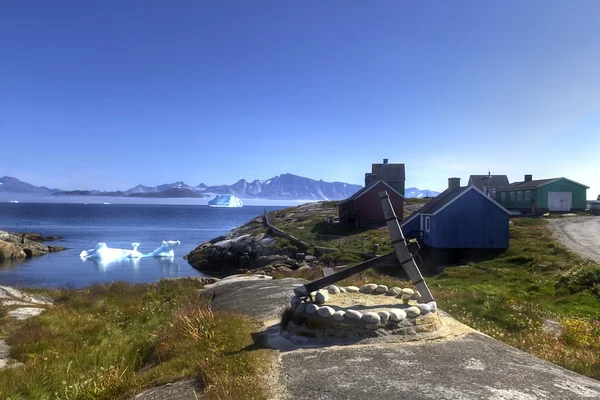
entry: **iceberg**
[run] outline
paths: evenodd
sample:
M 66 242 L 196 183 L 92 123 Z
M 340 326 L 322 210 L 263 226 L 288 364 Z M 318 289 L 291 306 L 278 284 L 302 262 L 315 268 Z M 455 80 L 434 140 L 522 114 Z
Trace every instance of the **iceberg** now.
M 174 248 L 180 245 L 180 241 L 163 241 L 161 245 L 152 252 L 147 254 L 143 254 L 137 250 L 140 244 L 141 243 L 132 243 L 132 250 L 118 249 L 109 247 L 103 242 L 97 244 L 94 249 L 80 252 L 80 258 L 84 259 L 89 259 L 100 260 L 104 262 L 109 262 L 127 259 L 137 259 L 149 257 L 174 257 Z
M 216 197 L 208 202 L 209 206 L 216 207 L 243 207 L 243 203 L 238 197 L 231 195 L 217 195 Z

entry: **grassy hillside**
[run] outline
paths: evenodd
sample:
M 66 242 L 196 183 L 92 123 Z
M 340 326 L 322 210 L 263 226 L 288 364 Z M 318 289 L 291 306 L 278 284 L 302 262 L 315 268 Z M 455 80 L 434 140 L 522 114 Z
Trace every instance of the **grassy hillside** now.
M 583 374 L 600 379 L 600 267 L 565 248 L 555 240 L 544 219 L 519 218 L 510 220 L 510 248 L 504 253 L 489 260 L 446 268 L 442 273 L 425 278 L 441 308 L 462 322 L 489 335 L 537 356 Z M 391 251 L 387 228 L 357 231 L 340 226 L 327 229 L 323 222 L 329 211 L 325 208 L 316 212 L 299 212 L 295 209 L 282 210 L 276 213 L 276 224 L 312 243 L 318 243 L 317 233 L 345 236 L 327 241 L 333 247 L 339 247 L 338 261 L 358 261 L 350 250 L 370 248 L 375 242 L 381 244 L 380 252 Z M 371 270 L 346 280 L 345 284 L 360 284 L 374 282 L 390 285 L 411 285 L 401 279 L 402 271 L 384 270 Z M 311 280 L 320 276 L 319 271 L 293 272 Z M 549 320 L 561 323 L 553 326 Z
M 253 343 L 251 335 L 258 328 L 251 319 L 237 314 L 211 311 L 207 306 L 207 300 L 197 295 L 202 283 L 195 279 L 163 280 L 156 284 L 132 285 L 120 282 L 102 285 L 95 285 L 79 290 L 44 290 L 43 293 L 55 299 L 55 305 L 38 317 L 24 321 L 10 320 L 0 306 L 0 338 L 6 337 L 11 347 L 11 356 L 25 366 L 0 370 L 0 398 L 16 400 L 57 399 L 127 399 L 146 388 L 185 378 L 197 378 L 201 385 L 197 396 L 208 399 L 267 399 L 269 395 L 263 381 L 275 353 L 268 350 L 245 351 Z

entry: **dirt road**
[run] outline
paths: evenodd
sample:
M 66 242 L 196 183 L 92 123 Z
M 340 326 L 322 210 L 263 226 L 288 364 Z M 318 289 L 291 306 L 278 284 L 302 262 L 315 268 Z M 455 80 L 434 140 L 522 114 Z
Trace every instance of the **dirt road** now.
M 591 217 L 566 217 L 559 219 L 549 219 L 549 225 L 561 243 L 571 250 L 580 254 L 581 256 L 600 263 L 600 217 Z

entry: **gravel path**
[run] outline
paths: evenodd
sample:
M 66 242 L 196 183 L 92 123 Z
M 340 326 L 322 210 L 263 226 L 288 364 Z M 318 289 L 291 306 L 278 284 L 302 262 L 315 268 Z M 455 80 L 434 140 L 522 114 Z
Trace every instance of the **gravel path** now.
M 600 217 L 566 217 L 559 219 L 549 219 L 549 225 L 561 243 L 571 250 L 580 254 L 581 256 L 596 262 L 600 262 Z

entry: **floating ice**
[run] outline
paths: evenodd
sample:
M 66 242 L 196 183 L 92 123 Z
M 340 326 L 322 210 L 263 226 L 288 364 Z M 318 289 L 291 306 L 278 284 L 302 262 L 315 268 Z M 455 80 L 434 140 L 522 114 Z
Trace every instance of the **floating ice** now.
M 180 241 L 163 241 L 161 246 L 156 249 L 151 253 L 143 256 L 146 257 L 174 257 L 174 253 L 173 248 L 174 248 L 180 245 Z
M 110 248 L 104 243 L 98 243 L 94 249 L 80 252 L 80 257 L 83 259 L 90 259 L 101 260 L 104 262 L 116 261 L 126 259 L 137 259 L 147 257 L 174 257 L 174 248 L 180 245 L 180 241 L 163 241 L 161 245 L 151 253 L 145 254 L 141 253 L 137 249 L 141 243 L 132 243 L 133 250 Z
M 243 203 L 238 197 L 231 195 L 218 195 L 207 203 L 213 207 L 243 207 Z

